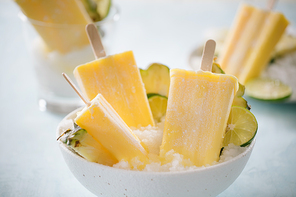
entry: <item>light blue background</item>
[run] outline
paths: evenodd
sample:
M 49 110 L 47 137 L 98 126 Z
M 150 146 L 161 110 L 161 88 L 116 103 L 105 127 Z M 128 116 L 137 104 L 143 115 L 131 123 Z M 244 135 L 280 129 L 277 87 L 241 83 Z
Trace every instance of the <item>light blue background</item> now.
M 22 34 L 22 23 L 18 16 L 19 9 L 13 1 L 7 0 L 0 0 L 0 111 L 0 196 L 41 196 L 45 197 L 58 196 L 94 196 L 83 187 L 73 176 L 64 162 L 55 139 L 56 128 L 64 115 L 38 111 L 37 99 L 37 84 L 34 73 Z M 109 54 L 120 52 L 127 50 L 133 50 L 139 67 L 146 68 L 151 62 L 161 62 L 172 68 L 188 68 L 188 55 L 197 45 L 202 43 L 205 30 L 215 27 L 226 27 L 230 25 L 239 3 L 235 1 L 209 1 L 205 2 L 193 1 L 150 1 L 120 0 L 116 1 L 121 10 L 121 19 L 118 24 L 113 47 L 109 49 Z M 243 197 L 256 196 L 296 196 L 296 104 L 280 104 L 261 102 L 254 100 L 249 100 L 253 112 L 257 118 L 259 125 L 256 145 L 247 166 L 239 177 L 220 197 L 229 196 Z M 284 12 L 289 20 L 295 25 L 296 19 L 296 1 L 284 2 L 279 2 L 276 9 Z

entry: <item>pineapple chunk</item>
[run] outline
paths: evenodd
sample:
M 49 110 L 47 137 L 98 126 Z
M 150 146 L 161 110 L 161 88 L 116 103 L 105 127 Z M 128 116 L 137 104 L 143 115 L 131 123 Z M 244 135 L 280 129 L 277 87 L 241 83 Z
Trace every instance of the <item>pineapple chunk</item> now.
M 98 142 L 92 138 L 92 136 L 87 133 L 87 131 L 81 128 L 77 125 L 75 123 L 74 128 L 74 130 L 68 129 L 60 139 L 63 143 L 67 144 L 68 147 L 76 153 L 87 160 L 91 162 L 94 162 L 99 163 L 105 165 L 112 166 L 119 161 L 104 147 Z

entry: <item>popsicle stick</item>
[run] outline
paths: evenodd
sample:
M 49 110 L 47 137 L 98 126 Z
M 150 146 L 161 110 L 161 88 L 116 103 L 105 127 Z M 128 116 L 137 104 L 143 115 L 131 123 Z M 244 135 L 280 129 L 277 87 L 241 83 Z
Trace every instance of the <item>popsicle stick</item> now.
M 267 7 L 268 10 L 272 10 L 274 7 L 277 1 L 278 0 L 270 0 L 266 3 L 268 4 Z
M 107 56 L 106 55 L 106 51 L 105 53 L 104 47 L 102 43 L 101 38 L 97 29 L 95 25 L 96 24 L 91 23 L 86 26 L 86 30 L 88 37 L 89 40 L 91 44 L 92 48 L 94 54 L 96 59 Z
M 210 39 L 205 43 L 204 50 L 202 56 L 201 65 L 201 69 L 204 71 L 212 71 L 212 65 L 215 51 L 216 43 L 215 41 Z
M 62 73 L 62 74 L 67 81 L 79 96 L 87 106 L 90 106 L 91 104 L 87 99 L 86 100 L 84 96 L 83 96 L 75 85 L 68 76 L 64 73 Z

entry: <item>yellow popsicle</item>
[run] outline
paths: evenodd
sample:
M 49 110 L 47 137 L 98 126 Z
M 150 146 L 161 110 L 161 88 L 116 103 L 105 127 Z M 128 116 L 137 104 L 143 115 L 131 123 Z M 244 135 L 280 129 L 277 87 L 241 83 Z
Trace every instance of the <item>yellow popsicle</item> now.
M 219 59 L 221 66 L 227 74 L 235 75 L 241 83 L 245 84 L 246 81 L 252 78 L 259 76 L 266 66 L 277 43 L 280 39 L 289 23 L 283 14 L 278 12 L 263 10 L 249 5 L 243 4 L 239 10 L 231 30 L 225 41 L 224 49 Z
M 187 71 L 179 69 L 171 69 L 171 83 L 169 93 L 168 102 L 163 139 L 161 147 L 161 157 L 164 157 L 167 152 L 173 149 L 176 152 L 183 155 L 185 159 L 190 159 L 193 164 L 197 166 L 202 166 L 207 164 L 211 164 L 215 161 L 218 161 L 227 122 L 234 96 L 238 88 L 238 83 L 236 78 L 230 75 L 216 74 L 206 71 Z
M 147 153 L 141 144 L 140 140 L 138 138 L 125 123 L 116 112 L 112 107 L 104 98 L 100 93 L 91 101 L 91 105 L 89 107 L 85 107 L 77 116 L 75 120 L 76 124 L 87 131 L 91 136 L 101 144 L 109 151 L 113 154 L 116 159 L 120 161 L 122 160 L 129 161 L 136 157 L 141 161 L 146 161 L 147 157 L 146 158 Z
M 98 93 L 102 94 L 105 98 L 129 127 L 138 127 L 140 126 L 145 127 L 149 125 L 154 126 L 154 120 L 151 112 L 143 83 L 141 79 L 140 73 L 135 61 L 132 50 L 124 53 L 114 55 L 99 59 L 89 63 L 76 67 L 74 71 L 74 75 L 83 94 L 91 101 Z
M 117 163 L 118 163 L 118 160 L 102 145 L 84 130 L 81 129 L 75 133 L 69 135 L 66 142 L 64 142 L 80 155 L 89 161 L 99 163 L 105 165 L 112 166 Z
M 85 46 L 89 44 L 87 36 L 85 32 L 85 26 L 92 21 L 85 9 L 81 1 L 77 0 L 14 0 L 20 7 L 22 11 L 29 19 L 31 23 L 47 45 L 49 51 L 56 50 L 63 54 L 64 54 L 76 49 L 80 49 Z M 41 24 L 40 22 L 45 22 Z

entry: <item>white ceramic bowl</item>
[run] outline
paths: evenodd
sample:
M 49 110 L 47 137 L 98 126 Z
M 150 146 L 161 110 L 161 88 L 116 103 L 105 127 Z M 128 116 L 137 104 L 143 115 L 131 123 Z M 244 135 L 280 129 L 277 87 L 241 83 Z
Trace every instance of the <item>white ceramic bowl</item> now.
M 62 142 L 59 142 L 59 147 L 68 166 L 78 181 L 90 191 L 97 196 L 104 196 L 113 197 L 122 196 L 137 197 L 141 196 L 150 197 L 177 196 L 175 197 L 200 196 L 216 196 L 230 186 L 240 174 L 244 168 L 250 156 L 255 143 L 255 139 L 244 152 L 232 159 L 222 163 L 201 169 L 179 172 L 153 172 L 133 171 L 114 168 L 91 162 L 88 161 L 70 151 Z M 57 131 L 57 138 L 62 132 L 61 126 L 63 126 L 66 120 L 75 118 L 77 109 L 65 117 L 59 125 Z

